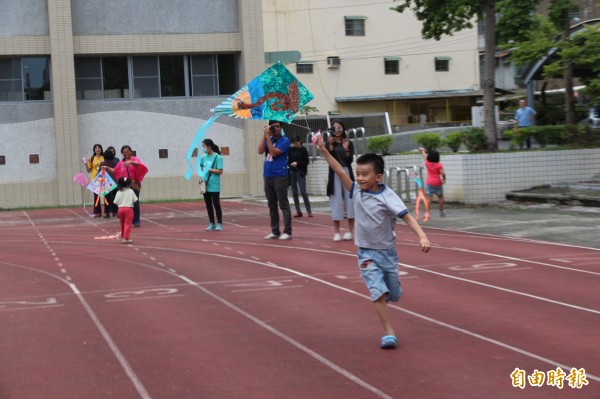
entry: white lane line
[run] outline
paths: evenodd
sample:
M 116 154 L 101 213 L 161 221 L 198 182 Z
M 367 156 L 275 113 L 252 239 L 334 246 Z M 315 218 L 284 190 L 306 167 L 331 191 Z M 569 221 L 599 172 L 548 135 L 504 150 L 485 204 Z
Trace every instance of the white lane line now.
M 275 287 L 267 288 L 256 288 L 252 289 L 234 290 L 230 291 L 233 293 L 247 292 L 260 291 L 278 290 L 281 289 L 301 288 L 304 286 L 302 285 L 294 285 L 292 286 Z
M 21 269 L 30 270 L 56 279 L 68 285 L 92 320 L 94 324 L 109 347 L 114 356 L 116 357 L 119 362 L 142 399 L 151 399 L 151 397 L 147 391 L 139 378 L 135 373 L 130 365 L 106 329 L 102 324 L 97 316 L 85 299 L 74 283 L 71 283 L 60 277 L 46 271 L 33 268 L 28 266 L 24 266 L 6 262 L 0 262 L 2 264 Z
M 595 314 L 600 314 L 600 310 L 591 309 L 551 299 L 506 288 L 472 280 L 435 271 L 428 269 L 402 263 L 398 263 L 400 266 L 419 271 L 432 274 L 443 277 L 464 282 L 498 290 L 505 292 L 538 300 L 544 302 L 550 303 L 562 306 Z
M 182 294 L 174 294 L 172 295 L 155 296 L 151 297 L 131 298 L 115 299 L 109 300 L 105 300 L 106 303 L 117 302 L 121 302 L 138 300 L 142 300 L 159 299 L 177 297 L 182 297 L 186 295 Z
M 529 263 L 537 265 L 542 266 L 582 273 L 600 276 L 600 272 L 597 272 L 557 265 L 549 263 L 543 262 L 520 258 L 510 256 L 478 251 L 455 247 L 448 247 L 436 246 L 433 248 L 437 248 L 455 251 L 475 254 L 488 256 L 498 258 Z
M 387 399 L 393 398 L 358 377 L 350 372 L 334 363 L 325 357 L 307 347 L 298 341 L 285 334 L 263 321 L 240 308 L 197 283 L 183 275 L 177 276 L 191 285 L 196 287 L 204 293 L 209 296 L 250 320 L 264 329 L 290 344 L 324 365 L 353 382 L 379 397 Z
M 37 309 L 42 309 L 58 307 L 62 307 L 65 305 L 63 304 L 56 304 L 56 305 L 36 306 L 27 307 L 13 308 L 0 308 L 0 312 L 15 311 L 19 311 Z
M 110 349 L 113 354 L 117 359 L 142 399 L 151 399 L 150 395 L 137 375 L 106 329 L 101 322 L 91 307 L 77 288 L 74 283 L 70 283 L 69 286 L 79 300 L 85 310 L 86 311 Z
M 394 305 L 390 306 L 395 309 L 410 315 L 432 323 L 464 334 L 528 357 L 542 361 L 554 367 L 560 367 L 569 371 L 572 367 L 514 346 L 502 342 L 482 335 L 435 319 Z M 368 296 L 350 289 L 338 285 L 315 277 L 287 267 L 278 266 L 272 263 L 267 263 L 226 255 L 197 251 L 177 249 L 165 247 L 151 247 L 157 249 L 207 255 L 223 258 L 239 260 L 276 269 L 296 275 L 351 294 L 371 301 Z M 229 302 L 219 297 L 197 283 L 184 276 L 178 275 L 178 277 L 198 288 L 226 304 L 230 306 Z M 592 380 L 600 382 L 600 377 L 586 372 L 586 377 Z M 294 248 L 302 251 L 306 250 L 320 252 L 322 251 L 312 248 Z M 252 316 L 248 316 L 262 326 L 264 323 Z M 477 282 L 465 279 L 460 279 L 467 282 L 477 284 Z M 514 292 L 515 294 L 528 296 L 528 294 Z M 341 253 L 337 254 L 344 256 L 352 256 Z M 414 268 L 419 269 L 419 267 L 407 265 Z M 237 309 L 233 304 L 231 309 Z M 456 277 L 445 275 L 451 278 Z M 496 288 L 492 286 L 488 288 Z M 504 290 L 500 286 L 499 289 Z M 308 347 L 308 351 L 312 352 Z

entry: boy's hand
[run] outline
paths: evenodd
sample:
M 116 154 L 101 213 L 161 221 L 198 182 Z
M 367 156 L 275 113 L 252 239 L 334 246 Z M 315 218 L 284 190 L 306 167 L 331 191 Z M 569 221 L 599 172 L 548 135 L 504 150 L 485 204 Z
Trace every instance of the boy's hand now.
M 420 239 L 420 246 L 423 252 L 427 253 L 431 248 L 431 244 L 427 237 L 424 237 Z
M 323 149 L 324 147 L 323 137 L 321 135 L 317 135 L 315 139 L 315 145 L 316 145 L 318 149 Z

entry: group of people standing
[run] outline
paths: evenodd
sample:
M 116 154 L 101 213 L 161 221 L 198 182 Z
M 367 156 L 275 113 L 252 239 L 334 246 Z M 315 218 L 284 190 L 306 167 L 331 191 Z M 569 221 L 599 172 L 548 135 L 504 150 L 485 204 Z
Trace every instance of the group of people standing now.
M 268 205 L 270 218 L 271 232 L 263 238 L 268 240 L 273 239 L 287 240 L 292 238 L 292 214 L 288 198 L 288 187 L 291 186 L 296 213 L 293 217 L 303 217 L 298 194 L 302 196 L 308 217 L 312 217 L 311 205 L 306 189 L 306 178 L 309 161 L 308 151 L 303 145 L 301 137 L 295 136 L 291 143 L 284 133 L 284 123 L 279 121 L 271 120 L 263 131 L 264 137 L 258 145 L 258 154 L 265 154 L 263 166 L 264 189 Z M 354 214 L 348 191 L 341 183 L 340 179 L 330 167 L 328 177 L 327 194 L 330 198 L 334 231 L 333 241 L 352 240 L 354 229 Z M 347 174 L 354 180 L 351 164 L 354 156 L 354 148 L 352 142 L 348 139 L 343 121 L 334 120 L 332 124 L 333 131 L 328 140 L 327 149 L 342 166 Z M 348 221 L 348 231 L 342 236 L 340 230 L 340 223 L 344 218 L 344 214 Z M 283 232 L 280 227 L 279 210 L 281 210 L 283 218 Z
M 107 218 L 118 217 L 121 224 L 121 232 L 120 236 L 124 243 L 130 243 L 131 226 L 141 227 L 141 216 L 139 199 L 143 179 L 148 172 L 148 168 L 144 165 L 140 159 L 133 155 L 133 150 L 128 144 L 121 147 L 122 159 L 117 158 L 115 148 L 111 146 L 104 150 L 101 144 L 94 144 L 93 149 L 93 155 L 85 159 L 86 170 L 90 173 L 90 180 L 94 180 L 100 173 L 107 173 L 117 184 L 117 189 L 111 191 L 104 196 L 104 200 L 94 193 L 94 207 L 92 216 L 96 218 L 102 217 Z M 104 204 L 104 215 L 102 215 L 102 208 Z

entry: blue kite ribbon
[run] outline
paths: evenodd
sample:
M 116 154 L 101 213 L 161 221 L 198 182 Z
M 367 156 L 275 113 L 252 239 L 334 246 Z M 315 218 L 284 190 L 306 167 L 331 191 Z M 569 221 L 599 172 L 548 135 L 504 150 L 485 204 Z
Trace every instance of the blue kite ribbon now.
M 197 132 L 195 137 L 188 151 L 187 155 L 188 171 L 186 172 L 185 179 L 190 180 L 194 170 L 193 165 L 191 159 L 193 155 L 195 149 L 199 149 L 196 158 L 196 166 L 197 172 L 200 176 L 200 165 L 201 153 L 199 148 L 199 144 L 203 141 L 207 131 L 214 122 L 221 114 L 215 114 L 201 125 Z

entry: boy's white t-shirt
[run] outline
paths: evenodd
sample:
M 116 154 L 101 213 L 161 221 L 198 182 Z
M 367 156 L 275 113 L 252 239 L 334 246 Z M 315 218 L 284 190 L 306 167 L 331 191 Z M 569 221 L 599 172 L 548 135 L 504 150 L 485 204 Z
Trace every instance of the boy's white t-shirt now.
M 366 191 L 361 191 L 357 183 L 354 182 L 350 194 L 354 209 L 355 215 L 355 245 L 361 248 L 378 249 L 386 249 L 395 247 L 395 231 L 396 219 L 408 213 L 408 209 L 396 193 L 384 184 L 379 185 L 380 190 L 378 192 Z
M 135 202 L 138 201 L 138 198 L 133 190 L 129 188 L 125 188 L 127 189 L 118 190 L 115 197 L 114 202 L 119 208 L 127 208 L 125 207 L 133 208 Z

